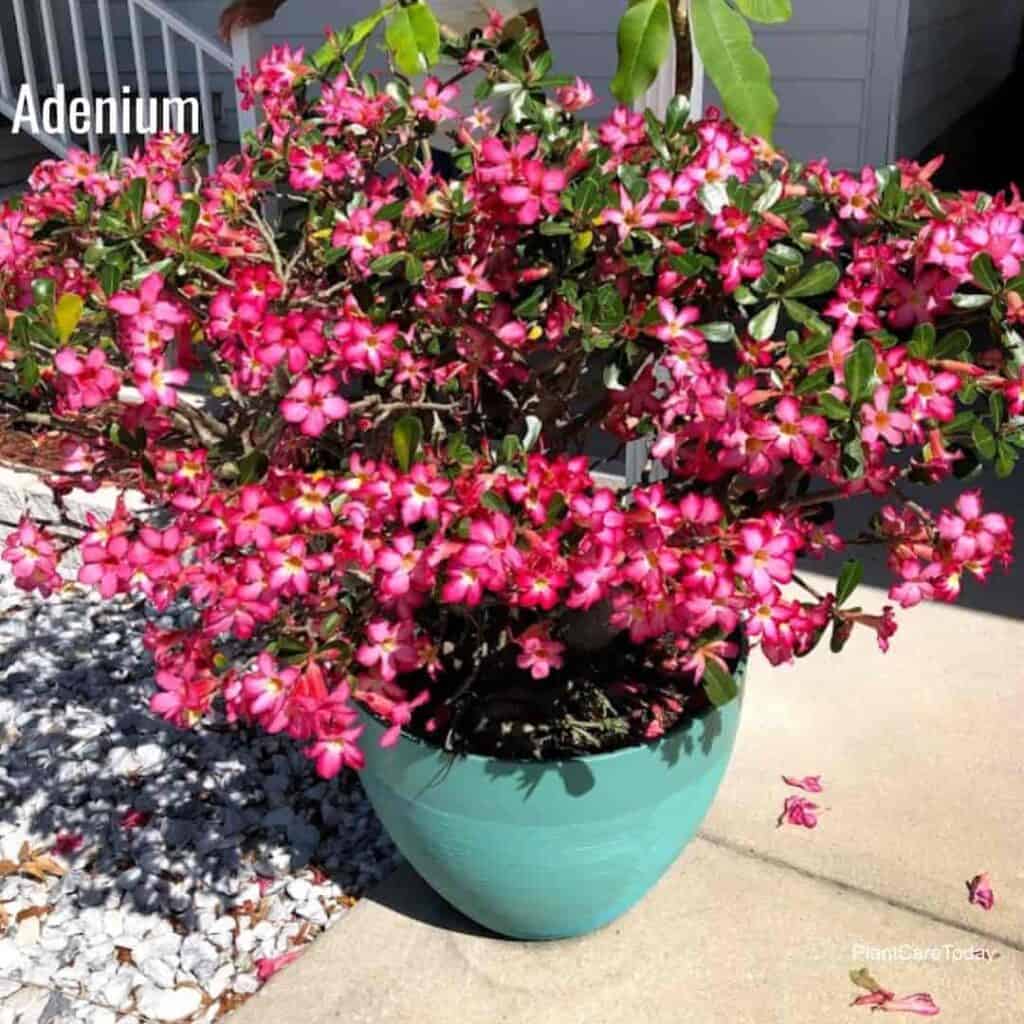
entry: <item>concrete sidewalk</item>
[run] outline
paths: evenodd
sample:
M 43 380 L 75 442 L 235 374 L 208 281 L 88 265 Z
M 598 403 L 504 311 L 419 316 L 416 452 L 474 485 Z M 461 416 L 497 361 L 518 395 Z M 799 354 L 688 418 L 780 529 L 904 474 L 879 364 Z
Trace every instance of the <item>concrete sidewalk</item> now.
M 525 944 L 487 936 L 439 900 L 409 869 L 402 869 L 232 1017 L 234 1024 L 326 1024 L 335 1021 L 488 1024 L 706 1024 L 718 1021 L 797 1024 L 866 1020 L 871 1010 L 848 1005 L 856 994 L 847 972 L 864 966 L 897 995 L 931 992 L 944 1019 L 959 1024 L 998 1024 L 1024 1021 L 1024 867 L 1020 855 L 1024 816 L 1024 722 L 1020 713 L 1024 676 L 1024 623 L 975 611 L 931 606 L 902 614 L 891 654 L 882 656 L 864 633 L 838 658 L 823 649 L 791 668 L 775 670 L 755 659 L 734 762 L 702 833 L 648 898 L 626 917 L 594 936 L 559 943 Z M 826 792 L 814 799 L 825 808 L 815 831 L 774 826 L 786 789 L 779 775 L 823 774 Z M 967 904 L 964 881 L 983 870 L 991 873 L 997 906 L 989 913 Z M 864 590 L 863 604 L 881 603 L 881 593 Z

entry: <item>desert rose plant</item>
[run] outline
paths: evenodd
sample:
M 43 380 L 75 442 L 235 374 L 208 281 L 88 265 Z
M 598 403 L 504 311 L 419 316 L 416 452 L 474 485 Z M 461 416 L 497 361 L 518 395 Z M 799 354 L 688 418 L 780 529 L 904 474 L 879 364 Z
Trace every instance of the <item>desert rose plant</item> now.
M 148 507 L 94 522 L 80 543 L 80 580 L 110 599 L 131 593 L 176 616 L 179 629 L 148 625 L 145 639 L 157 666 L 154 711 L 184 726 L 213 711 L 295 737 L 325 777 L 362 762 L 355 701 L 388 721 L 387 744 L 405 730 L 452 750 L 537 759 L 600 752 L 649 739 L 737 693 L 732 672 L 749 645 L 777 664 L 808 653 L 825 636 L 837 651 L 856 627 L 872 630 L 884 650 L 896 628 L 893 608 L 854 604 L 861 564 L 849 558 L 834 593 L 821 593 L 797 575 L 797 561 L 872 542 L 887 549 L 893 606 L 948 600 L 1010 558 L 1011 524 L 970 489 L 951 508 L 929 511 L 909 488 L 969 474 L 982 462 L 1009 474 L 1022 446 L 1023 241 L 1020 198 L 936 192 L 926 168 L 911 163 L 853 174 L 794 162 L 714 114 L 692 123 L 681 99 L 662 118 L 620 107 L 597 127 L 576 115 L 595 98 L 586 83 L 550 77 L 550 56 L 504 34 L 496 17 L 485 31 L 443 46 L 454 70 L 446 80 L 360 77 L 358 32 L 334 36 L 314 61 L 277 47 L 246 82 L 265 119 L 246 152 L 203 179 L 190 138 L 157 137 L 131 159 L 74 157 L 39 165 L 24 198 L 0 212 L 1 383 L 7 431 L 56 431 L 67 447 L 57 493 L 115 478 L 142 491 Z M 56 591 L 62 542 L 27 520 L 8 537 L 3 555 L 25 590 Z M 626 489 L 595 475 L 595 444 L 607 454 L 638 438 L 650 444 L 665 478 Z M 846 539 L 834 527 L 834 504 L 869 497 L 882 508 Z M 440 175 L 428 141 L 439 130 L 454 140 L 453 171 Z M 472 75 L 479 107 L 462 119 L 452 105 Z M 487 105 L 494 93 L 507 104 L 500 123 Z

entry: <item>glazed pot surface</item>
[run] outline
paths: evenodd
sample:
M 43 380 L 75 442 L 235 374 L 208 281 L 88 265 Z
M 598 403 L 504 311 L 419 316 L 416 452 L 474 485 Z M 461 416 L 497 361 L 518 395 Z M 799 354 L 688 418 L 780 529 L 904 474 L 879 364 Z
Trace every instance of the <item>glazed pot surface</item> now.
M 438 893 L 472 920 L 502 935 L 524 939 L 562 938 L 591 932 L 623 914 L 657 882 L 693 836 L 713 802 L 730 757 L 738 727 L 743 687 L 739 698 L 683 725 L 659 740 L 607 754 L 560 762 L 514 762 L 475 756 L 453 757 L 404 733 L 395 746 L 384 750 L 378 744 L 386 725 L 361 708 L 365 730 L 361 743 L 367 762 L 360 779 L 376 811 L 402 854 Z

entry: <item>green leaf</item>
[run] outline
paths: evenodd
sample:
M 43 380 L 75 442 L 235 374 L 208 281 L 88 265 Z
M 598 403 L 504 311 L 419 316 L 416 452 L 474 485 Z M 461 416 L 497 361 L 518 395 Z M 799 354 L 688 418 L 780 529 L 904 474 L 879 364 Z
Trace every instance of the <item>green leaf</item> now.
M 778 101 L 772 89 L 770 68 L 767 61 L 754 44 L 752 32 L 746 20 L 723 0 L 691 0 L 691 17 L 694 39 L 706 71 L 721 95 L 726 112 L 747 132 L 770 140 L 778 107 Z
M 187 200 L 182 204 L 181 211 L 181 235 L 182 239 L 186 244 L 190 242 L 200 215 L 200 208 L 199 203 L 194 200 Z
M 990 414 L 992 418 L 994 431 L 999 431 L 1005 419 L 1006 406 L 1002 393 L 994 391 L 989 394 L 989 399 L 988 399 Z
M 865 339 L 861 339 L 847 358 L 844 365 L 844 381 L 850 397 L 851 404 L 855 404 L 869 395 L 870 383 L 874 374 L 876 362 L 876 353 L 870 342 Z
M 51 278 L 36 278 L 32 283 L 33 304 L 40 310 L 48 313 L 53 309 L 55 294 L 55 281 Z
M 735 0 L 737 8 L 749 19 L 764 23 L 778 23 L 788 21 L 792 16 L 792 9 L 791 0 Z
M 803 262 L 803 254 L 794 247 L 780 243 L 771 246 L 767 251 L 767 257 L 780 266 L 785 268 L 792 267 L 799 267 Z
M 665 131 L 668 136 L 672 136 L 684 126 L 690 116 L 690 106 L 688 98 L 677 94 L 670 101 L 667 108 L 665 118 Z
M 403 472 L 407 472 L 411 466 L 421 443 L 423 432 L 422 425 L 418 417 L 410 414 L 402 417 L 397 423 L 393 432 L 393 446 L 399 466 Z
M 734 677 L 711 659 L 706 659 L 702 682 L 703 687 L 711 703 L 716 707 L 723 706 L 737 697 L 739 691 Z
M 749 328 L 750 335 L 757 341 L 763 341 L 771 338 L 777 326 L 781 304 L 776 300 L 767 306 L 750 321 Z
M 1011 445 L 1003 441 L 997 443 L 995 462 L 995 473 L 998 478 L 1005 478 L 1011 475 L 1018 457 L 1017 453 Z
M 719 344 L 732 342 L 736 337 L 736 331 L 732 323 L 725 321 L 720 321 L 696 325 L 698 329 L 708 342 Z
M 971 336 L 966 330 L 959 328 L 942 337 L 937 344 L 934 354 L 937 359 L 947 359 L 957 357 L 969 349 L 971 345 Z
M 373 273 L 380 274 L 386 274 L 405 261 L 406 257 L 406 252 L 394 252 L 378 257 L 370 263 L 370 269 Z
M 833 653 L 840 653 L 851 636 L 853 628 L 853 622 L 837 619 L 834 622 L 830 642 L 830 648 Z
M 827 418 L 842 422 L 850 419 L 852 409 L 833 395 L 827 392 L 823 392 L 818 397 L 818 403 Z
M 106 295 L 110 297 L 117 291 L 122 279 L 123 273 L 122 269 L 114 263 L 108 262 L 101 267 L 100 274 L 101 285 Z
M 28 391 L 32 390 L 38 383 L 40 379 L 40 370 L 38 362 L 31 353 L 26 353 L 17 363 L 18 378 L 20 386 L 23 390 Z
M 203 250 L 192 250 L 187 257 L 188 262 L 192 263 L 205 268 L 217 271 L 225 269 L 227 265 L 227 260 L 219 254 Z
M 147 188 L 147 180 L 141 176 L 133 179 L 122 195 L 122 200 L 124 207 L 132 216 L 136 222 L 141 222 L 143 209 Z
M 789 298 L 800 298 L 818 295 L 830 291 L 838 282 L 840 275 L 838 267 L 833 263 L 825 261 L 817 264 L 795 283 L 785 290 L 784 294 Z
M 506 501 L 495 491 L 487 491 L 481 497 L 480 502 L 484 507 L 492 511 L 500 512 L 508 514 L 510 512 L 510 508 Z
M 836 590 L 836 606 L 840 607 L 848 600 L 862 580 L 864 571 L 862 563 L 857 559 L 853 558 L 847 560 L 844 564 L 839 577 Z
M 1003 285 L 1002 278 L 995 266 L 993 259 L 987 252 L 980 252 L 971 260 L 971 269 L 974 280 L 983 290 L 992 294 L 1000 291 Z
M 259 449 L 253 449 L 240 459 L 238 463 L 238 481 L 243 484 L 251 483 L 262 478 L 269 466 L 268 455 Z
M 997 449 L 996 440 L 991 430 L 979 420 L 974 424 L 971 434 L 972 440 L 979 455 L 988 462 L 995 457 Z
M 55 311 L 55 322 L 58 338 L 61 344 L 66 344 L 76 328 L 81 318 L 84 306 L 83 300 L 79 295 L 72 293 L 65 293 L 57 303 Z
M 851 480 L 859 479 L 864 476 L 865 468 L 865 457 L 863 445 L 858 435 L 854 437 L 843 445 L 841 457 L 841 467 L 845 477 Z
M 534 446 L 540 437 L 543 425 L 541 420 L 537 417 L 529 414 L 526 418 L 526 432 L 522 444 L 525 451 L 529 452 Z
M 661 65 L 668 55 L 672 36 L 672 20 L 667 0 L 634 0 L 619 22 L 617 37 L 618 47 L 618 66 L 610 87 L 613 95 L 623 103 L 632 103 L 642 95 L 653 82 Z
M 436 17 L 424 2 L 417 2 L 408 6 L 395 8 L 391 15 L 385 34 L 386 44 L 393 54 L 397 67 L 407 75 L 412 76 L 422 73 L 438 61 L 440 49 L 440 30 Z
M 952 301 L 954 306 L 959 309 L 968 311 L 980 309 L 990 304 L 992 300 L 990 295 L 984 294 L 969 294 L 957 292 L 952 297 Z
M 927 359 L 931 357 L 934 349 L 936 334 L 934 326 L 929 323 L 922 323 L 915 328 L 908 347 L 908 351 L 914 358 Z

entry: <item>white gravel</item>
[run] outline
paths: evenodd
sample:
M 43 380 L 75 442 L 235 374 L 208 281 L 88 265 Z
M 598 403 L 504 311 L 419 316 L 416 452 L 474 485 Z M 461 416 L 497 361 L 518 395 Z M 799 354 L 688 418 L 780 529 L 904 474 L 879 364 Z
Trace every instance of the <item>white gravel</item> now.
M 291 740 L 214 723 L 184 733 L 158 720 L 146 707 L 153 688 L 151 663 L 141 644 L 142 609 L 102 601 L 75 588 L 49 603 L 27 596 L 0 577 L 0 1024 L 133 1024 L 138 1020 L 211 1022 L 258 989 L 260 964 L 303 946 L 346 912 L 353 899 L 392 870 L 398 858 L 353 777 L 320 781 Z M 57 863 L 41 880 L 23 871 L 25 846 Z M 58 836 L 83 839 L 77 853 L 54 853 Z

